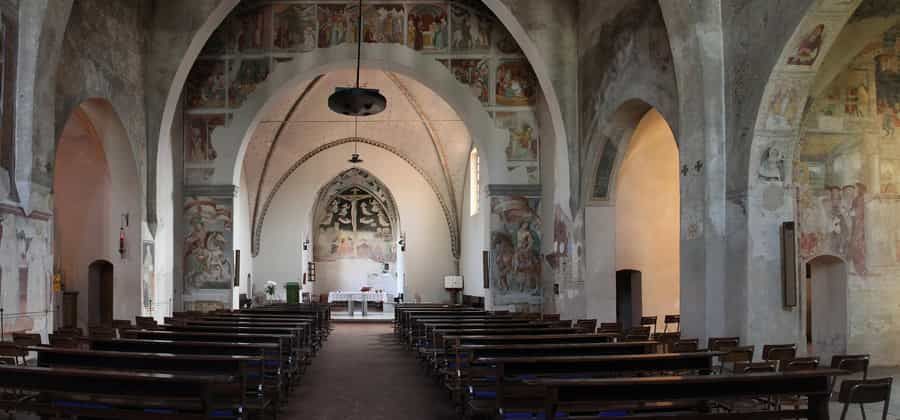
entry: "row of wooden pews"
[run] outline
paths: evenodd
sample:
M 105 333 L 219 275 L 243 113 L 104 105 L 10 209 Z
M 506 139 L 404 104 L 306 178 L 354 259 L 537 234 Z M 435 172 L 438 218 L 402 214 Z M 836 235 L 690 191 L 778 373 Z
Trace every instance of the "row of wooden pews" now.
M 666 331 L 637 337 L 626 331 L 598 328 L 538 315 L 488 311 L 455 305 L 425 304 L 400 304 L 396 306 L 394 330 L 398 339 L 414 352 L 423 369 L 443 385 L 465 419 L 587 419 L 616 417 L 731 418 L 797 418 L 826 419 L 835 377 L 847 374 L 851 364 L 835 364 L 830 367 L 820 367 L 809 358 L 798 358 L 783 345 L 764 347 L 763 361 L 754 361 L 752 352 L 735 337 L 711 338 L 702 349 L 696 339 L 682 339 L 679 332 Z M 870 398 L 874 389 L 867 382 L 856 393 Z M 853 387 L 859 383 L 843 381 Z
M 86 336 L 78 329 L 59 330 L 50 335 L 49 344 L 41 343 L 40 336 L 18 334 L 12 343 L 0 343 L 0 409 L 14 414 L 24 412 L 55 418 L 81 417 L 119 419 L 156 419 L 160 418 L 217 419 L 277 418 L 305 370 L 329 333 L 330 310 L 327 305 L 302 304 L 273 306 L 237 311 L 221 311 L 206 313 L 188 312 L 176 313 L 162 325 L 141 318 L 134 324 L 117 321 L 115 325 L 89 328 Z

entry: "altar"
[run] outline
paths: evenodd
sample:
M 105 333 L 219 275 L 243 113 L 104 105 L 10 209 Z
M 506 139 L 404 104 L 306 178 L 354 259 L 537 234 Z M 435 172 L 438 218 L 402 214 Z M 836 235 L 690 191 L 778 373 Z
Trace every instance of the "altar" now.
M 382 291 L 354 292 L 347 292 L 338 291 L 334 292 L 330 292 L 328 296 L 328 303 L 339 302 L 347 302 L 349 315 L 354 316 L 354 302 L 360 302 L 363 317 L 368 315 L 368 302 L 390 303 L 393 302 L 393 296 L 388 293 Z

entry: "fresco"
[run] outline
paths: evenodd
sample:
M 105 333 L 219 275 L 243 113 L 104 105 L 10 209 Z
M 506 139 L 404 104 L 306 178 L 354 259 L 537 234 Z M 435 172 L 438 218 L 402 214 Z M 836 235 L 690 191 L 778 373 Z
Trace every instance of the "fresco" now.
M 478 98 L 483 104 L 487 104 L 490 99 L 490 87 L 488 61 L 481 59 L 464 59 L 462 60 L 456 59 L 451 61 L 451 70 L 457 80 L 466 85 L 470 88 L 472 94 Z
M 452 41 L 452 48 L 455 50 L 486 50 L 490 48 L 491 44 L 491 35 L 492 27 L 490 18 L 480 15 L 468 8 L 453 4 L 451 8 L 453 26 Z
M 800 86 L 798 81 L 791 79 L 777 80 L 773 85 L 766 101 L 766 113 L 765 128 L 770 129 L 791 129 L 796 127 L 801 116 L 805 103 L 804 89 Z
M 785 154 L 778 145 L 772 145 L 765 150 L 761 158 L 760 166 L 758 172 L 759 180 L 773 182 L 780 182 L 785 181 L 785 173 L 786 169 L 785 158 Z
M 186 162 L 211 162 L 216 160 L 218 154 L 213 144 L 212 137 L 213 131 L 217 128 L 226 124 L 226 115 L 222 114 L 188 114 L 184 125 L 185 129 L 185 147 L 184 158 Z
M 259 7 L 250 6 L 239 9 L 234 16 L 232 31 L 232 35 L 237 51 L 243 53 L 261 52 L 268 47 L 271 33 L 271 16 L 269 6 Z
M 368 259 L 382 263 L 396 261 L 396 234 L 394 226 L 397 222 L 396 207 L 386 188 L 366 171 L 354 168 L 341 174 L 326 186 L 320 193 L 315 212 L 315 222 L 314 255 L 316 261 L 333 261 L 341 259 Z
M 196 62 L 191 70 L 185 83 L 185 88 L 188 93 L 185 102 L 187 108 L 224 108 L 226 105 L 227 83 L 226 74 L 226 62 L 222 60 L 205 60 L 201 59 Z
M 212 34 L 190 73 L 185 88 L 185 107 L 192 114 L 230 115 L 249 104 L 248 100 L 269 77 L 281 63 L 291 62 L 305 53 L 356 41 L 359 11 L 356 2 L 331 0 L 320 2 L 263 2 L 241 3 Z M 506 112 L 532 110 L 538 87 L 535 75 L 513 37 L 479 1 L 436 1 L 404 3 L 387 1 L 363 4 L 363 41 L 371 43 L 394 43 L 425 53 L 437 53 L 432 56 L 447 68 L 493 114 L 495 106 Z M 496 163 L 507 168 L 508 183 L 535 184 L 540 182 L 539 148 L 537 124 L 528 113 L 498 122 L 514 136 L 513 142 L 506 137 L 491 140 L 507 144 L 506 158 Z M 216 150 L 209 132 L 218 123 L 208 125 L 188 118 L 184 132 L 185 156 L 185 179 L 190 185 L 207 184 L 215 176 L 207 164 L 217 160 L 218 152 L 232 149 Z M 517 128 L 508 124 L 528 124 Z M 521 117 L 527 119 L 522 122 L 514 120 Z
M 893 137 L 900 126 L 900 55 L 893 53 L 892 49 L 876 56 L 875 75 L 877 112 L 879 116 L 881 134 L 885 137 Z M 896 44 L 898 38 L 894 38 L 892 43 Z
M 358 6 L 346 4 L 319 4 L 317 7 L 318 12 L 319 32 L 318 47 L 323 48 L 335 46 L 345 43 L 353 43 L 357 41 L 358 37 L 357 33 L 358 19 Z
M 496 71 L 496 105 L 515 106 L 529 106 L 533 101 L 537 83 L 536 78 L 529 64 L 524 60 L 514 60 L 510 61 L 504 61 L 499 64 Z
M 405 31 L 405 10 L 403 5 L 397 4 L 364 5 L 363 38 L 364 42 L 377 43 L 386 43 L 403 44 Z
M 824 39 L 825 31 L 825 24 L 817 24 L 800 40 L 793 53 L 787 60 L 787 64 L 802 66 L 812 66 L 818 57 L 821 50 Z
M 241 59 L 231 60 L 228 62 L 229 70 L 228 72 L 230 83 L 228 94 L 229 98 L 229 107 L 234 108 L 239 108 L 250 94 L 254 92 L 258 84 L 266 80 L 270 70 L 270 63 L 268 58 L 254 58 L 252 59 Z
M 570 255 L 569 249 L 571 245 L 570 239 L 569 226 L 573 223 L 567 216 L 558 203 L 554 210 L 554 222 L 553 251 L 544 256 L 548 264 L 554 271 L 558 271 L 567 261 Z
M 275 4 L 273 8 L 273 49 L 277 51 L 306 52 L 315 49 L 317 44 L 315 27 L 316 23 L 316 7 L 312 5 L 282 4 Z
M 596 171 L 594 181 L 594 187 L 592 193 L 592 198 L 598 200 L 604 200 L 609 198 L 610 184 L 612 176 L 612 171 L 618 151 L 617 143 L 608 138 L 604 145 Z
M 155 294 L 156 286 L 155 263 L 155 249 L 153 241 L 144 241 L 142 244 L 142 286 L 141 290 L 143 313 L 146 314 L 152 313 L 153 309 L 153 301 Z
M 416 50 L 444 50 L 449 44 L 450 31 L 446 6 L 442 4 L 418 4 L 410 8 L 407 18 L 407 45 Z
M 539 216 L 540 198 L 515 196 L 491 196 L 490 285 L 494 305 L 526 304 L 539 304 L 542 300 L 542 291 L 540 284 L 542 266 L 540 250 L 541 244 L 541 222 Z
M 540 149 L 535 116 L 533 112 L 527 111 L 521 112 L 496 112 L 495 120 L 497 127 L 507 130 L 509 134 L 505 150 L 507 161 L 537 161 Z
M 232 289 L 234 262 L 233 264 L 232 199 L 195 196 L 186 198 L 184 209 L 184 219 L 187 226 L 185 240 L 183 259 L 186 288 L 201 289 Z

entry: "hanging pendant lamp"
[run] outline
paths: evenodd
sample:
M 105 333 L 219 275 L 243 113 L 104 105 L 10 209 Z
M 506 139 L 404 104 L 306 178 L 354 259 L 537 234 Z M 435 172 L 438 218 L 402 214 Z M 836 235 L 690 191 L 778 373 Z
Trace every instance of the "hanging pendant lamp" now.
M 355 87 L 336 87 L 335 92 L 329 97 L 328 102 L 329 108 L 335 112 L 344 115 L 357 117 L 374 115 L 380 113 L 386 108 L 387 100 L 377 89 L 362 88 L 359 86 L 360 70 L 362 35 L 362 0 L 359 0 L 358 14 L 357 41 L 357 58 L 356 81 Z
M 358 139 L 359 141 L 358 133 L 358 117 L 354 117 L 354 151 L 351 155 L 351 158 L 347 161 L 355 165 L 363 162 L 358 152 Z

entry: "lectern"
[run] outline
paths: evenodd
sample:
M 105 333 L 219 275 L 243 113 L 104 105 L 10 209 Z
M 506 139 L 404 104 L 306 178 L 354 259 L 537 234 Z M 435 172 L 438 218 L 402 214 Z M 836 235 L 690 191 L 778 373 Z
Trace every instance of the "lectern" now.
M 456 304 L 460 303 L 458 298 L 459 292 L 463 289 L 464 285 L 462 276 L 444 276 L 444 288 L 450 293 L 451 297 L 451 303 Z

